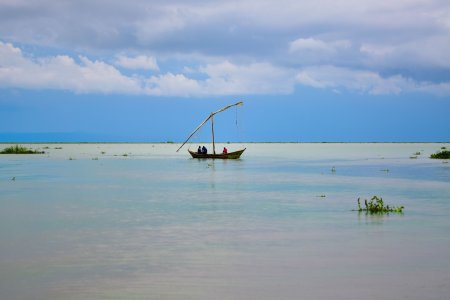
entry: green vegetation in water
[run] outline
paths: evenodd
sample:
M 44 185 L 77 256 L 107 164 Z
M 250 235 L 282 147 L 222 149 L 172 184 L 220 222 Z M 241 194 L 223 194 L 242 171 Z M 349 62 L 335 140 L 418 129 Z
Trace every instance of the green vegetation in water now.
M 391 206 L 387 205 L 385 206 L 382 198 L 377 196 L 373 196 L 371 200 L 369 201 L 368 202 L 366 198 L 365 201 L 365 208 L 362 208 L 360 203 L 360 199 L 359 197 L 357 201 L 358 203 L 358 207 L 357 211 L 361 212 L 365 212 L 369 214 L 373 214 L 396 213 L 403 213 L 404 206 Z
M 431 154 L 430 158 L 435 159 L 450 159 L 450 151 L 448 150 L 444 150 L 439 152 L 438 152 L 434 154 Z
M 0 152 L 0 154 L 44 154 L 45 152 L 43 151 L 39 151 L 27 148 L 19 145 L 14 145 L 16 146 L 11 146 L 4 149 Z

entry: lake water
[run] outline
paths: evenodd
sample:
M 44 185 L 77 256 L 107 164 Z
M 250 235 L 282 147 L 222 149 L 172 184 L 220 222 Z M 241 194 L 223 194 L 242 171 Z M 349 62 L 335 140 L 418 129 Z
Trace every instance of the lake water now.
M 428 159 L 429 155 L 450 144 L 382 144 L 301 144 L 250 144 L 240 160 L 191 160 L 185 148 L 176 154 L 177 144 L 45 144 L 24 145 L 46 151 L 45 155 L 0 155 L 0 299 L 228 299 L 450 299 L 450 164 L 445 161 Z M 381 196 L 388 205 L 405 206 L 404 214 L 370 215 L 356 212 L 358 198 L 369 199 L 375 195 Z M 229 152 L 242 146 L 229 144 Z

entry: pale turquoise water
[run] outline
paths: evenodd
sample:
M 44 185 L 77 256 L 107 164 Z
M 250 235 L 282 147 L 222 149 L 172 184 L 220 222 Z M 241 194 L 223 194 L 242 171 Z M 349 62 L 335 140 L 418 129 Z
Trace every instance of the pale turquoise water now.
M 450 295 L 450 165 L 440 160 L 429 160 L 428 156 L 447 144 L 250 144 L 240 161 L 211 161 L 190 159 L 185 149 L 176 154 L 177 144 L 49 144 L 30 147 L 49 148 L 44 156 L 0 155 L 0 299 L 448 299 Z M 374 195 L 382 196 L 388 204 L 405 206 L 404 215 L 368 216 L 355 212 L 357 197 L 368 198 Z M 229 144 L 230 151 L 239 146 Z M 417 159 L 409 158 L 419 151 Z

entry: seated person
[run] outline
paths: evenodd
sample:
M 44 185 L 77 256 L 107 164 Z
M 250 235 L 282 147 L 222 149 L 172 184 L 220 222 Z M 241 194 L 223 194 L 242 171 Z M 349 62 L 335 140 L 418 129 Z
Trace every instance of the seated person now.
M 201 146 L 198 146 L 197 153 L 200 154 L 202 153 L 202 149 Z
M 223 154 L 227 154 L 228 152 L 227 148 L 225 146 L 223 149 Z
M 207 149 L 204 145 L 202 148 L 202 154 L 207 154 Z

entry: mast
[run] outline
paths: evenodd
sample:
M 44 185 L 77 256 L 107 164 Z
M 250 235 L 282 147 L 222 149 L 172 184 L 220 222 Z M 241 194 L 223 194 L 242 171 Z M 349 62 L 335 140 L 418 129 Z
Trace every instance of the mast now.
M 212 125 L 212 135 L 213 146 L 213 150 L 214 154 L 215 152 L 214 131 L 213 120 L 214 115 L 224 111 L 232 107 L 236 106 L 240 105 L 239 106 L 243 105 L 243 102 L 241 101 L 224 107 L 212 113 L 195 129 L 183 143 L 177 150 L 176 152 L 178 152 L 189 140 L 207 121 L 211 119 Z
M 212 140 L 213 150 L 213 154 L 216 154 L 215 147 L 214 132 L 214 118 L 212 115 L 211 119 L 212 133 Z

